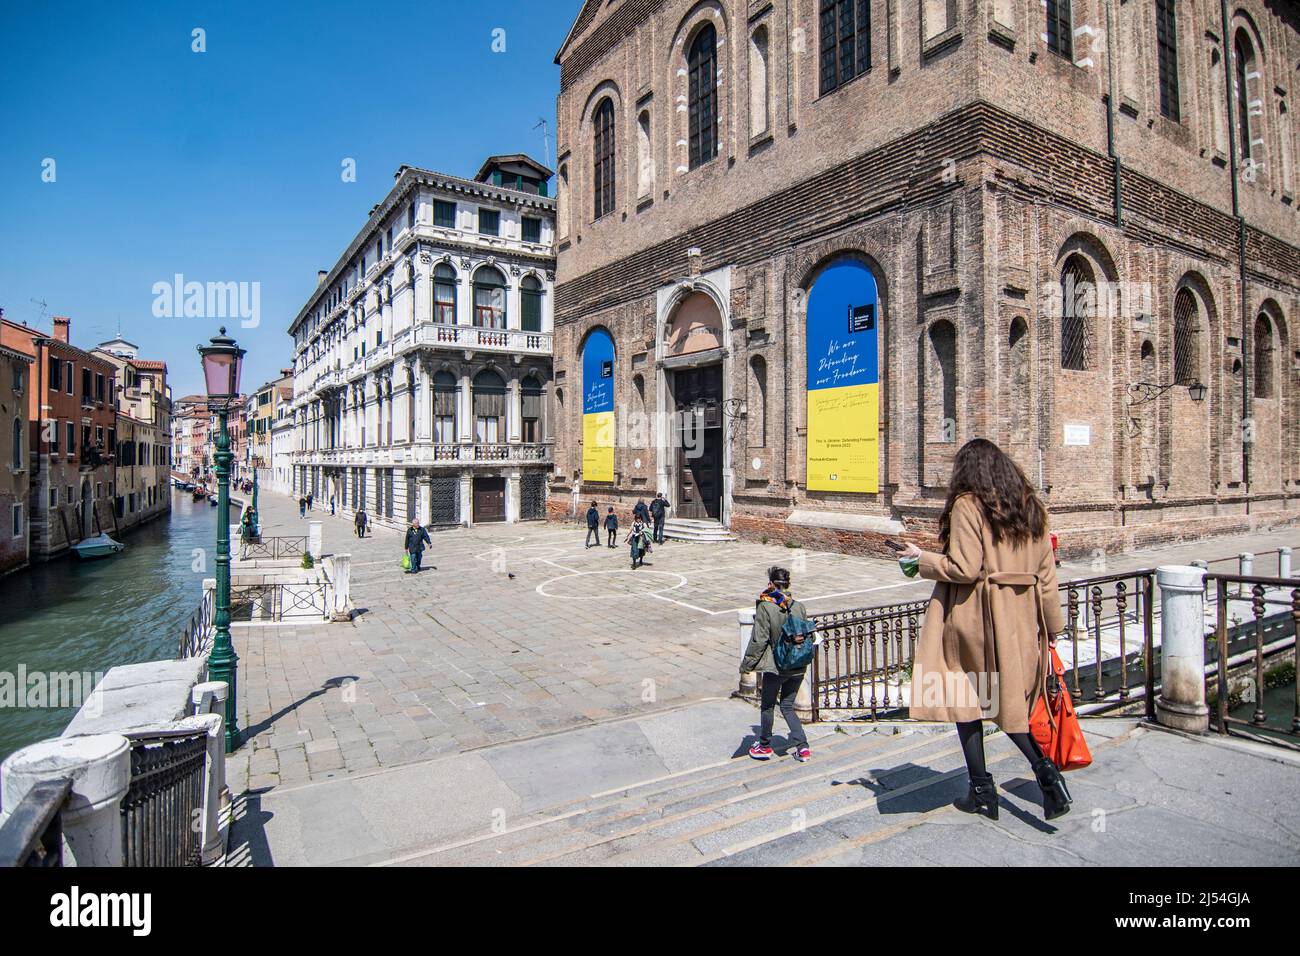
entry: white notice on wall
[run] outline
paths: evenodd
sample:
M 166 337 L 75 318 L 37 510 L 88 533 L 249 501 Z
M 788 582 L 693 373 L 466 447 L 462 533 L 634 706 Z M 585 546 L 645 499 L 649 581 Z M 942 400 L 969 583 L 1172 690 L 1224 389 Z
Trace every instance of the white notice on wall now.
M 1090 425 L 1086 424 L 1073 424 L 1067 423 L 1064 427 L 1064 442 L 1065 446 L 1086 446 L 1090 445 Z

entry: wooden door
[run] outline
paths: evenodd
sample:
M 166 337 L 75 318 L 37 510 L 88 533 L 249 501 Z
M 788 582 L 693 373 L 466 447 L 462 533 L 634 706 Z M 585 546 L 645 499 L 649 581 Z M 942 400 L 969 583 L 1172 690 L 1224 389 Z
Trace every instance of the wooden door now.
M 506 518 L 505 511 L 505 478 L 477 477 L 473 481 L 473 502 L 474 514 L 473 519 L 475 523 L 496 522 L 504 522 Z

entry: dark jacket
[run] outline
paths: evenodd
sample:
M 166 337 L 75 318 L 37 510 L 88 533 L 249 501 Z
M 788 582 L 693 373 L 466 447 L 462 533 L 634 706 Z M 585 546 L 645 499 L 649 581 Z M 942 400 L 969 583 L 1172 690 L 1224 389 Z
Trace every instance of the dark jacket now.
M 426 529 L 422 527 L 418 528 L 412 527 L 408 527 L 405 538 L 405 550 L 409 552 L 423 552 L 425 544 L 431 544 L 431 540 Z
M 588 529 L 595 529 L 599 527 L 599 511 L 594 507 L 590 507 L 586 514 Z
M 618 520 L 616 514 L 612 513 L 606 515 L 604 522 L 604 527 L 610 531 L 616 531 L 618 528 Z
M 666 502 L 660 498 L 656 498 L 650 503 L 649 508 L 651 514 L 656 521 L 662 520 L 666 511 Z
M 803 673 L 803 669 L 782 673 L 776 666 L 772 646 L 775 639 L 780 635 L 787 612 L 783 612 L 778 605 L 770 601 L 759 600 L 756 605 L 754 624 L 750 640 L 740 667 L 741 674 L 753 672 L 791 676 Z M 807 613 L 802 603 L 796 600 L 791 602 L 789 613 L 807 619 Z
M 644 501 L 640 501 L 634 508 L 634 517 L 640 517 L 643 521 L 648 522 L 650 521 L 649 509 Z
M 363 510 L 359 510 L 356 514 L 354 520 L 354 524 L 358 527 L 364 527 L 368 522 L 368 518 L 366 514 Z

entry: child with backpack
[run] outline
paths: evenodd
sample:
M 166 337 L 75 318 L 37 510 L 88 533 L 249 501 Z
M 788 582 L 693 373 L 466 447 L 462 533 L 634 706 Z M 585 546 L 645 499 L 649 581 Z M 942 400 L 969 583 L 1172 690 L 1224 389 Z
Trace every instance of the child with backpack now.
M 775 709 L 778 703 L 788 728 L 795 758 L 803 763 L 812 757 L 807 739 L 795 710 L 795 699 L 815 649 L 813 631 L 816 623 L 808 620 L 804 606 L 790 595 L 790 574 L 786 568 L 772 567 L 768 569 L 769 583 L 757 601 L 751 638 L 740 668 L 742 674 L 754 672 L 761 675 L 760 736 L 748 751 L 753 759 L 766 760 L 772 757 L 771 739 Z
M 637 569 L 643 562 L 645 554 L 651 550 L 649 533 L 644 523 L 640 518 L 636 517 L 626 540 L 630 547 L 633 570 Z

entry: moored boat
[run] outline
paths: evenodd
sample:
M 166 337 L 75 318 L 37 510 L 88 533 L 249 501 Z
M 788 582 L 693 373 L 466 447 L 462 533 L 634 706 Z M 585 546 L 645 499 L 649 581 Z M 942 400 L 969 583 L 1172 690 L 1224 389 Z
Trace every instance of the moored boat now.
M 71 547 L 80 559 L 85 560 L 106 557 L 125 550 L 125 545 L 112 538 L 105 532 L 95 537 L 86 539 Z

